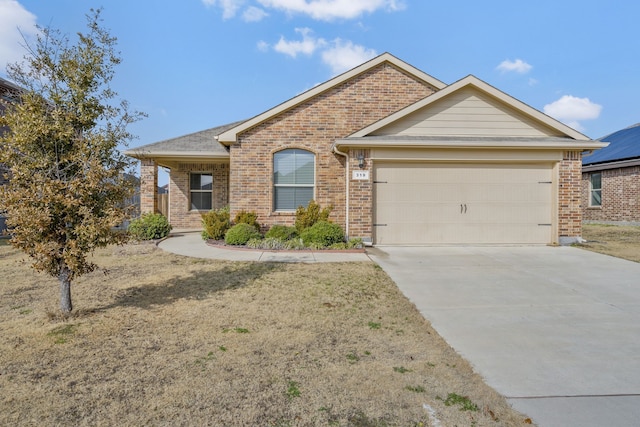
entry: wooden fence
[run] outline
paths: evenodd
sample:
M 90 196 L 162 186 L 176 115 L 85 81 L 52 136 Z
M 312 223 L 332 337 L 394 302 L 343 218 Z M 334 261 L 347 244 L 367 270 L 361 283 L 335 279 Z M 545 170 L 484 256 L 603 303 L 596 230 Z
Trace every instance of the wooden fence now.
M 167 193 L 163 194 L 158 194 L 158 209 L 161 214 L 168 218 L 169 208 L 169 195 L 170 194 Z

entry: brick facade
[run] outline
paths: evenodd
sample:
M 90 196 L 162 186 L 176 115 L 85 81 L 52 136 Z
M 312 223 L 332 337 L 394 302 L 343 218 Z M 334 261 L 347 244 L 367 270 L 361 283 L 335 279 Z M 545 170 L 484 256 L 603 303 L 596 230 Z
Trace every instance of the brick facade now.
M 226 206 L 229 202 L 228 194 L 229 182 L 229 165 L 222 163 L 179 163 L 176 167 L 171 170 L 169 186 L 169 219 L 174 229 L 196 229 L 202 227 L 202 214 L 207 212 L 193 210 L 190 209 L 189 182 L 191 172 L 206 173 L 211 173 L 213 177 L 213 190 L 212 201 L 213 209 L 218 209 Z
M 140 203 L 140 210 L 141 214 L 158 212 L 158 190 L 157 192 L 158 182 L 157 163 L 152 159 L 141 159 L 141 166 L 140 191 L 141 198 Z
M 582 174 L 582 195 L 583 217 L 585 221 L 612 223 L 640 222 L 640 166 L 602 170 L 597 172 L 601 173 L 602 197 L 601 207 L 589 207 L 590 195 L 590 175 L 595 172 L 586 172 Z
M 558 231 L 560 243 L 569 242 L 577 237 L 581 236 L 582 226 L 581 193 L 580 189 L 581 173 L 581 152 L 577 151 L 568 151 L 563 153 L 563 159 L 560 163 L 559 170 L 558 197 Z
M 237 144 L 231 145 L 230 158 L 230 204 L 232 215 L 241 210 L 256 211 L 259 222 L 268 226 L 275 224 L 293 224 L 295 217 L 294 212 L 273 212 L 273 205 L 273 153 L 284 149 L 298 148 L 310 151 L 316 155 L 315 200 L 322 206 L 334 205 L 331 219 L 345 228 L 346 222 L 346 177 L 345 158 L 332 152 L 331 148 L 334 141 L 344 137 L 433 93 L 435 89 L 410 76 L 389 63 L 383 63 L 308 100 L 301 104 L 239 135 Z M 353 228 L 350 233 L 352 237 L 366 237 L 362 233 L 371 233 L 371 183 L 351 182 L 350 191 L 351 195 L 361 194 L 366 200 L 352 199 L 350 218 Z

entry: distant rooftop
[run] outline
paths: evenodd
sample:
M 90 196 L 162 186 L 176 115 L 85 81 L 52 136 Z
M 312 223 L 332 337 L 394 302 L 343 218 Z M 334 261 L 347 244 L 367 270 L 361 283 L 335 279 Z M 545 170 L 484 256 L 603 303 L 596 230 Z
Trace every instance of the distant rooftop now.
M 608 147 L 594 151 L 593 154 L 583 157 L 583 165 L 589 165 L 640 158 L 640 123 L 618 131 L 599 139 L 601 141 L 610 143 Z

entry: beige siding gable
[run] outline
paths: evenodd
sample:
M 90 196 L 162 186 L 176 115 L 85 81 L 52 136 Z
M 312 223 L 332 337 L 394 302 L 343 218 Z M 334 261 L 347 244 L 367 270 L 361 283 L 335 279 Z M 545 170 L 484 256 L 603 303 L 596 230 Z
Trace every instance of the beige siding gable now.
M 433 103 L 428 105 L 377 130 L 370 135 L 424 136 L 499 137 L 561 137 L 565 135 L 561 132 L 538 121 L 526 115 L 486 93 L 472 86 L 466 86 Z

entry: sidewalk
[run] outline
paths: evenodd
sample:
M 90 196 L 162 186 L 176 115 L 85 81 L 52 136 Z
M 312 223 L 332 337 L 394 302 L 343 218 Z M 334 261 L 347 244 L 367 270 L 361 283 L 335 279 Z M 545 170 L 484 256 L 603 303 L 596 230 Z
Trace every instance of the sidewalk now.
M 232 261 L 291 262 L 313 263 L 318 262 L 372 262 L 365 252 L 302 251 L 272 251 L 217 247 L 207 245 L 201 237 L 200 232 L 174 232 L 168 238 L 162 241 L 158 245 L 162 250 L 180 255 L 198 258 L 213 259 Z

